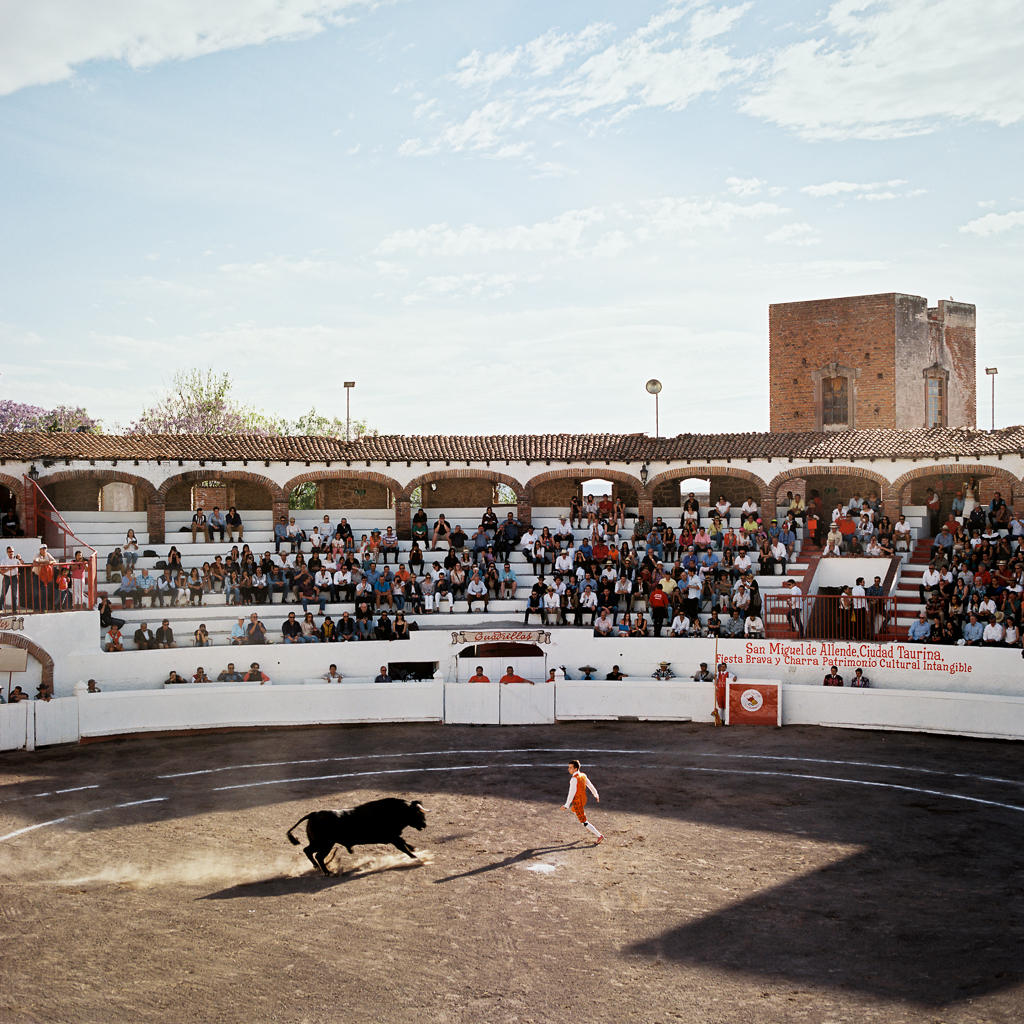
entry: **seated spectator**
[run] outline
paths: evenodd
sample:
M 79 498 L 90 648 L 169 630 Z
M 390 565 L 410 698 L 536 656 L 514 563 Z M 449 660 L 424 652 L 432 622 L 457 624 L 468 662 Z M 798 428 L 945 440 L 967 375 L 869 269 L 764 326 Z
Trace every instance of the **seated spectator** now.
M 866 688 L 870 686 L 870 679 L 863 674 L 863 669 L 859 667 L 855 669 L 855 673 L 851 680 L 851 687 L 858 688 Z
M 197 534 L 201 532 L 204 543 L 209 541 L 208 523 L 207 518 L 203 509 L 200 506 L 195 512 L 192 518 L 191 530 L 193 543 L 195 543 Z
M 320 642 L 319 632 L 312 613 L 306 612 L 303 620 L 300 626 L 300 640 L 304 643 L 316 643 Z
M 824 678 L 823 683 L 824 686 L 840 687 L 844 687 L 844 681 L 842 676 L 838 674 L 837 666 L 832 665 L 829 672 Z
M 337 664 L 331 664 L 327 673 L 323 674 L 320 678 L 329 683 L 340 683 L 343 677 L 337 668 Z
M 164 619 L 160 627 L 157 629 L 155 638 L 158 648 L 163 649 L 176 648 L 173 631 L 169 624 L 169 620 Z
M 744 626 L 744 634 L 747 639 L 764 639 L 764 623 L 760 616 L 756 614 L 750 614 L 746 620 Z
M 342 612 L 342 617 L 338 622 L 335 636 L 337 642 L 350 642 L 356 640 L 356 627 L 355 620 L 351 618 L 347 610 Z
M 246 642 L 246 623 L 244 617 L 239 616 L 232 628 L 230 644 L 239 645 Z
M 631 628 L 630 633 L 630 637 L 645 638 L 649 636 L 649 629 L 647 621 L 642 614 L 638 614 L 635 619 Z
M 124 563 L 120 547 L 116 547 L 108 555 L 106 561 L 106 582 L 112 582 L 115 575 L 120 578 L 122 571 L 124 567 Z
M 381 613 L 380 617 L 374 629 L 374 639 L 384 641 L 393 641 L 395 637 L 393 625 L 386 611 Z
M 198 666 L 196 671 L 191 680 L 192 683 L 198 684 L 211 682 L 211 681 L 205 672 L 202 666 Z
M 168 679 L 164 682 L 164 686 L 170 685 L 183 684 L 188 683 L 187 679 L 181 676 L 175 671 L 172 670 L 169 674 Z
M 225 538 L 225 518 L 218 506 L 214 506 L 212 511 L 207 520 L 207 527 L 211 540 L 217 534 L 221 543 L 223 543 Z
M 406 640 L 410 639 L 410 624 L 405 618 L 404 611 L 399 611 L 393 624 L 395 640 Z
M 450 527 L 443 513 L 439 515 L 435 524 L 431 544 L 431 550 L 437 550 L 439 542 L 448 545 L 450 538 Z
M 1003 646 L 1005 641 L 1005 628 L 1003 624 L 1005 617 L 1003 612 L 998 612 L 989 621 L 985 626 L 983 632 L 983 644 L 988 647 Z
M 104 648 L 106 652 L 119 652 L 123 651 L 122 635 L 117 624 L 112 622 L 106 634 Z
M 250 665 L 250 670 L 244 675 L 243 680 L 250 682 L 259 682 L 261 686 L 270 681 L 268 676 L 262 672 L 258 663 L 255 662 Z
M 154 632 L 149 629 L 146 622 L 142 622 L 139 628 L 135 631 L 133 639 L 138 650 L 154 650 L 158 648 L 158 644 Z
M 389 683 L 393 681 L 389 674 L 387 666 L 380 666 L 380 672 L 373 682 L 378 683 Z
M 241 682 L 243 678 L 242 674 L 236 671 L 234 663 L 228 663 L 227 668 L 219 673 L 217 679 L 218 682 Z
M 919 614 L 918 619 L 911 625 L 908 634 L 908 639 L 913 642 L 919 642 L 923 643 L 929 641 L 931 634 L 931 626 L 924 611 Z
M 198 647 L 210 647 L 212 642 L 206 627 L 205 623 L 201 623 L 198 629 L 194 631 L 194 639 L 193 646 Z M 244 637 L 244 629 L 239 639 L 232 639 L 231 643 L 240 643 Z
M 253 612 L 250 617 L 250 621 L 246 628 L 246 643 L 250 645 L 259 645 L 268 644 L 273 642 L 267 638 L 265 624 L 260 621 L 257 613 Z
M 468 536 L 458 523 L 449 535 L 449 549 L 455 551 L 460 551 L 464 549 L 469 540 Z M 485 538 L 489 541 L 489 538 L 484 527 L 480 526 L 474 536 L 474 543 L 482 530 Z
M 682 638 L 688 636 L 690 631 L 690 620 L 681 609 L 677 611 L 670 627 L 669 635 L 675 638 Z
M 713 682 L 715 678 L 713 674 L 709 671 L 707 663 L 700 663 L 699 669 L 692 677 L 694 681 Z
M 302 643 L 302 629 L 301 624 L 296 620 L 296 616 L 294 612 L 290 612 L 282 626 L 283 643 L 287 644 Z
M 611 637 L 614 626 L 613 620 L 609 617 L 607 608 L 602 608 L 599 616 L 593 624 L 594 637 Z

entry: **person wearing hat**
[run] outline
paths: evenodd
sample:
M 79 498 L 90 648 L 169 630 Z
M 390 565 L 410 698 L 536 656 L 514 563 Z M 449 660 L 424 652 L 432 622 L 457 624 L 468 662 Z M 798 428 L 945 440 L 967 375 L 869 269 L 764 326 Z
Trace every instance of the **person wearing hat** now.
M 714 677 L 709 671 L 707 663 L 701 662 L 698 670 L 692 677 L 694 681 L 707 682 L 714 681 Z
M 1003 612 L 997 612 L 994 616 L 985 626 L 983 632 L 983 639 L 984 645 L 990 647 L 1003 646 L 1005 641 L 1005 628 L 1003 624 L 1005 617 Z
M 652 674 L 652 678 L 660 680 L 666 680 L 675 678 L 675 674 L 670 667 L 670 663 L 666 661 L 662 661 L 657 669 Z

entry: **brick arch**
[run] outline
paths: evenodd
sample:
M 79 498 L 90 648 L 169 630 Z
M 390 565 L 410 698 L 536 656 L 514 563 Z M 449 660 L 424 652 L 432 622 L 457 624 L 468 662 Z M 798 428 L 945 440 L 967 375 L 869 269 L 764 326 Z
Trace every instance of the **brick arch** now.
M 532 503 L 533 493 L 538 485 L 559 479 L 574 479 L 580 481 L 597 478 L 627 484 L 634 487 L 640 497 L 644 496 L 645 490 L 638 476 L 604 467 L 587 466 L 583 467 L 576 466 L 568 468 L 545 472 L 529 479 L 524 488 Z
M 879 473 L 860 465 L 838 465 L 826 463 L 814 463 L 785 471 L 775 477 L 768 485 L 768 492 L 773 505 L 777 497 L 778 492 L 788 480 L 805 478 L 810 476 L 857 477 L 871 480 L 877 485 L 879 500 L 886 505 L 893 493 L 893 485 L 888 478 Z
M 12 491 L 15 497 L 16 505 L 20 515 L 24 503 L 23 482 L 18 478 L 4 474 L 0 474 L 0 486 L 4 486 Z
M 25 650 L 41 665 L 41 683 L 49 683 L 52 687 L 54 675 L 54 661 L 47 651 L 21 633 L 9 632 L 0 632 L 0 643 L 9 646 Z
M 1024 494 L 1024 482 L 1011 472 L 1002 467 L 994 466 L 985 463 L 962 461 L 958 463 L 935 463 L 919 467 L 904 474 L 891 484 L 893 494 L 902 506 L 903 502 L 902 497 L 905 488 L 916 480 L 931 476 L 939 476 L 944 475 L 958 477 L 965 480 L 971 477 L 996 477 L 1004 481 L 1010 498 L 1008 504 L 1013 504 L 1014 497 L 1019 494 Z
M 692 478 L 702 479 L 706 477 L 709 481 L 713 477 L 725 477 L 742 480 L 750 483 L 758 495 L 759 503 L 762 509 L 773 507 L 774 497 L 762 478 L 753 472 L 729 465 L 724 466 L 716 465 L 705 465 L 700 466 L 696 465 L 679 466 L 659 474 L 648 481 L 647 489 L 652 498 L 658 486 L 671 481 Z M 711 495 L 713 501 L 715 496 Z
M 151 481 L 140 475 L 115 469 L 90 468 L 66 470 L 39 476 L 37 483 L 40 488 L 44 488 L 48 485 L 80 479 L 88 479 L 101 480 L 107 483 L 116 482 L 128 484 L 139 489 L 143 494 L 147 504 L 157 496 L 157 489 Z
M 328 469 L 323 471 L 311 471 L 300 474 L 287 481 L 282 487 L 283 492 L 288 498 L 296 487 L 306 483 L 315 483 L 327 480 L 363 480 L 378 483 L 388 488 L 396 498 L 401 494 L 404 488 L 398 481 L 391 477 L 373 471 L 341 470 Z
M 440 480 L 463 479 L 482 479 L 507 485 L 514 491 L 519 502 L 528 501 L 527 489 L 521 482 L 512 476 L 491 470 L 467 467 L 459 469 L 447 469 L 425 473 L 413 479 L 396 493 L 396 500 L 410 501 L 412 492 L 419 486 Z
M 239 470 L 230 470 L 212 466 L 203 469 L 186 471 L 175 475 L 163 481 L 156 493 L 158 500 L 165 503 L 167 495 L 174 486 L 181 483 L 194 483 L 206 480 L 238 480 L 256 484 L 265 488 L 268 492 L 274 505 L 282 504 L 287 507 L 288 495 L 274 480 L 262 475 Z

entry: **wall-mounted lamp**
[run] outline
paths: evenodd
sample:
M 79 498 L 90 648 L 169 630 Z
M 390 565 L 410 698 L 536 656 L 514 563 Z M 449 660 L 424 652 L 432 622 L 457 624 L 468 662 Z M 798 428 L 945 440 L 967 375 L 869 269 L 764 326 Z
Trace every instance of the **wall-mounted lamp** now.
M 34 462 L 26 475 L 34 482 L 38 481 L 40 475 L 38 470 Z
M 642 485 L 646 487 L 648 480 L 649 474 L 649 470 L 646 463 L 641 466 L 639 473 Z

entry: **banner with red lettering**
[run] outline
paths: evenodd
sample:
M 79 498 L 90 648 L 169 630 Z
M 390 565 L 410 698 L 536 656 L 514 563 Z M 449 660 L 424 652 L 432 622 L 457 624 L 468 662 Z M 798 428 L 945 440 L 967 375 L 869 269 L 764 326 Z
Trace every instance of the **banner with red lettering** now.
M 726 715 L 726 724 L 742 724 L 782 726 L 781 701 L 781 684 L 777 682 L 730 680 L 727 684 Z

